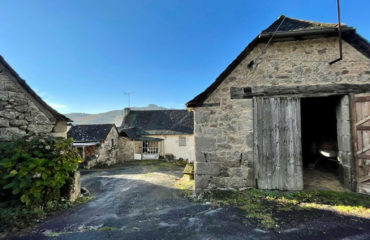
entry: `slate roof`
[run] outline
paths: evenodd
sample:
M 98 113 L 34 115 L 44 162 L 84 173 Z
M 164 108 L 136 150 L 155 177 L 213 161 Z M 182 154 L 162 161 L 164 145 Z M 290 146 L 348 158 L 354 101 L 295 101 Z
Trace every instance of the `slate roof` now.
M 325 23 L 310 21 L 291 18 L 283 16 L 280 16 L 276 21 L 267 28 L 261 32 L 261 34 L 274 33 L 278 28 L 278 32 L 294 32 L 298 31 L 317 30 L 321 30 L 329 28 L 335 28 L 339 25 L 338 24 L 330 23 Z M 283 24 L 280 23 L 283 21 Z M 342 26 L 346 26 L 342 24 Z
M 80 142 L 100 142 L 104 141 L 112 128 L 116 128 L 115 124 L 92 124 L 90 125 L 80 125 L 72 126 L 70 130 L 68 131 L 67 136 L 69 138 L 73 138 L 75 143 Z
M 41 99 L 41 97 L 35 92 L 33 90 L 26 82 L 25 80 L 21 78 L 15 70 L 6 62 L 4 58 L 0 55 L 0 63 L 14 76 L 16 80 L 23 89 L 42 107 L 41 110 L 44 111 L 46 110 L 52 116 L 56 119 L 58 120 L 62 120 L 68 122 L 73 122 L 73 121 L 62 114 L 61 114 L 54 109 Z
M 303 36 L 321 37 L 330 36 L 338 36 L 337 24 L 324 23 L 302 20 L 287 17 L 282 14 L 277 20 L 264 30 L 251 42 L 247 46 L 237 57 L 216 79 L 207 89 L 185 104 L 188 107 L 196 107 L 201 106 L 208 97 L 239 64 L 260 42 L 267 42 L 274 34 L 273 41 L 286 41 L 288 37 L 292 37 L 296 40 L 301 40 Z M 357 50 L 368 58 L 370 58 L 370 43 L 356 32 L 354 28 L 341 24 L 343 40 L 352 45 Z M 278 31 L 275 30 L 279 27 Z
M 146 110 L 142 111 L 138 110 L 130 110 L 124 118 L 121 126 L 120 127 L 120 132 L 123 132 L 131 138 L 137 137 L 141 135 L 163 135 L 186 134 L 193 134 L 194 124 L 194 118 L 193 113 L 186 110 Z

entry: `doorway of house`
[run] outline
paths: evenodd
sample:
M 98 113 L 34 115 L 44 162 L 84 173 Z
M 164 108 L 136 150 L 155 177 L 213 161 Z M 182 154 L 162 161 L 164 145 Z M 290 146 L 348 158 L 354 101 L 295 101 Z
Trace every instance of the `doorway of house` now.
M 345 189 L 341 183 L 342 177 L 341 164 L 339 160 L 338 135 L 340 135 L 338 124 L 338 116 L 340 113 L 341 96 L 334 96 L 330 97 L 324 97 L 302 98 L 301 103 L 302 141 L 303 180 L 305 190 L 306 189 L 345 191 Z

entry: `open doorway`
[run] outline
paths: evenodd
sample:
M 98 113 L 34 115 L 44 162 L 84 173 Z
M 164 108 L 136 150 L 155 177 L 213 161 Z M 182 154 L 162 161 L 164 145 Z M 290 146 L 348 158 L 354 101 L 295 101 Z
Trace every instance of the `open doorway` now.
M 341 178 L 341 164 L 338 157 L 339 153 L 338 144 L 338 126 L 337 121 L 338 111 L 341 101 L 341 97 L 337 96 L 332 97 L 301 98 L 302 140 L 303 181 L 305 189 L 327 190 L 344 191 L 345 189 L 340 182 Z

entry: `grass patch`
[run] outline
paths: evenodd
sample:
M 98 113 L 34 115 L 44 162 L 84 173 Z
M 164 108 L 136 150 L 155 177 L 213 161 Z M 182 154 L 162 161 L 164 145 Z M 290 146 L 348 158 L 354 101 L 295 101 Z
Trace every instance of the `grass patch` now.
M 56 212 L 77 206 L 79 204 L 89 201 L 92 197 L 80 197 L 73 203 L 69 201 L 63 199 L 60 201 L 51 201 L 47 203 L 43 206 L 30 206 L 20 205 L 19 202 L 4 202 L 0 203 L 0 236 L 5 236 L 11 233 L 18 232 L 23 229 L 29 227 L 36 222 L 40 221 L 46 217 L 55 213 Z
M 114 227 L 104 226 L 100 228 L 97 230 L 102 231 L 113 231 L 118 230 L 118 229 Z
M 74 233 L 72 232 L 59 232 L 47 231 L 43 233 L 44 236 L 49 237 L 57 237 L 61 235 Z
M 282 191 L 266 191 L 254 189 L 242 191 L 214 191 L 204 197 L 208 200 L 217 205 L 228 205 L 236 207 L 244 211 L 246 218 L 253 220 L 257 220 L 259 228 L 272 229 L 279 228 L 280 223 L 279 214 L 294 211 L 311 209 L 327 210 L 341 214 L 355 216 L 365 218 L 370 218 L 370 197 L 356 193 L 346 192 L 320 191 L 296 191 L 292 192 Z
M 194 188 L 194 180 L 191 180 L 185 176 L 175 182 L 173 186 L 178 189 L 182 190 L 184 193 L 186 197 L 190 198 L 192 196 Z

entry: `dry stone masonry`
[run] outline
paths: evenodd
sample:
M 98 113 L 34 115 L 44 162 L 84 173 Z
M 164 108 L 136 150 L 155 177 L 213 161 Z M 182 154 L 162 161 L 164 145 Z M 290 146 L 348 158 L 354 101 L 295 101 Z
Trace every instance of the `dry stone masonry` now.
M 299 41 L 273 42 L 265 52 L 265 43 L 258 44 L 207 98 L 201 107 L 194 107 L 195 119 L 195 139 L 196 153 L 195 176 L 196 192 L 200 192 L 208 189 L 219 188 L 235 189 L 255 186 L 253 159 L 253 103 L 251 99 L 230 99 L 230 87 L 273 86 L 288 86 L 347 83 L 358 84 L 370 83 L 370 60 L 346 42 L 343 42 L 343 60 L 333 65 L 327 64 L 338 57 L 338 41 L 336 37 L 330 37 Z M 248 66 L 253 59 L 254 63 L 252 67 Z M 347 144 L 345 139 L 339 144 Z
M 0 141 L 9 141 L 23 136 L 27 134 L 45 134 L 53 132 L 58 132 L 65 135 L 66 127 L 66 122 L 56 127 L 56 121 L 51 121 L 27 92 L 22 87 L 16 80 L 14 76 L 6 69 L 4 65 L 0 64 Z

